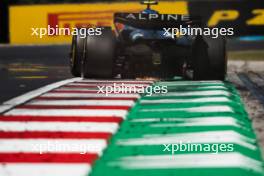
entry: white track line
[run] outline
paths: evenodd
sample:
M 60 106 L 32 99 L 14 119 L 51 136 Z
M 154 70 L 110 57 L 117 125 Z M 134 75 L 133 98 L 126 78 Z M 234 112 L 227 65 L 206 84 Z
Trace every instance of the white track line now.
M 186 91 L 182 92 L 169 92 L 165 94 L 153 94 L 153 96 L 165 96 L 163 97 L 170 96 L 220 96 L 218 95 L 225 96 L 230 96 L 233 94 L 225 90 L 211 90 L 209 91 L 192 91 L 184 92 Z
M 43 131 L 52 132 L 50 131 L 59 132 L 104 132 L 115 133 L 118 127 L 118 123 L 109 123 L 99 122 L 101 123 L 93 122 L 1 122 L 0 120 L 0 131 Z
M 43 94 L 52 90 L 60 87 L 64 85 L 78 81 L 81 82 L 101 83 L 106 82 L 113 83 L 111 82 L 118 83 L 135 82 L 135 83 L 139 82 L 143 84 L 151 84 L 154 82 L 152 81 L 147 81 L 133 80 L 135 81 L 127 80 L 92 80 L 94 79 L 88 80 L 84 80 L 81 78 L 72 78 L 70 79 L 69 79 L 57 82 L 43 87 L 32 91 L 17 97 L 7 101 L 0 105 L 0 113 L 2 113 L 11 109 L 32 99 Z M 130 95 L 125 94 L 123 95 L 121 94 L 113 97 L 132 97 L 139 98 L 139 95 L 134 94 Z M 96 95 L 91 95 L 92 97 L 96 97 Z M 73 89 L 68 89 L 71 90 L 75 90 Z M 50 95 L 53 96 L 53 94 Z M 84 95 L 82 94 L 81 94 L 82 96 Z M 55 97 L 57 96 L 55 95 L 54 95 Z
M 120 86 L 129 87 L 139 87 L 137 86 L 144 87 L 149 86 L 149 84 L 135 84 L 119 83 L 102 83 L 98 82 L 100 83 L 70 83 L 67 85 L 72 86 L 77 86 L 75 87 L 82 86 L 91 86 L 100 87 L 104 86 L 109 87 L 119 86 L 122 87 Z
M 224 86 L 218 85 L 220 86 L 198 86 L 197 88 L 197 86 L 194 88 L 193 89 L 203 90 L 204 89 L 210 89 L 214 90 L 221 89 L 227 90 L 228 89 Z
M 205 98 L 200 98 L 184 99 L 168 99 L 152 100 L 141 100 L 140 103 L 145 104 L 152 104 L 169 103 L 196 103 L 213 102 L 231 102 L 231 100 L 225 97 L 207 97 Z
M 53 164 L 55 163 L 5 163 L 0 165 L 0 175 L 3 176 L 75 176 L 87 176 L 91 169 L 91 167 L 89 164 L 85 164 L 65 163 L 66 164 L 59 163 Z
M 110 100 L 47 100 L 33 100 L 26 104 L 29 105 L 59 105 L 66 106 L 64 105 L 79 106 L 90 106 L 88 105 L 97 106 L 133 106 L 135 102 L 130 100 L 114 100 L 116 101 Z
M 198 107 L 184 108 L 169 108 L 149 109 L 141 109 L 140 112 L 171 112 L 176 111 L 174 112 L 180 111 L 196 113 L 208 113 L 213 112 L 217 113 L 222 112 L 229 112 L 233 113 L 235 111 L 229 106 L 224 105 L 221 105 L 217 106 L 202 106 Z
M 173 85 L 178 86 L 184 85 L 188 86 L 189 85 L 194 86 L 199 85 L 197 86 L 202 85 L 208 84 L 209 85 L 213 85 L 217 84 L 218 85 L 224 85 L 222 86 L 226 85 L 221 81 L 180 81 L 170 82 L 162 81 L 155 84 L 160 85 L 166 85 L 164 86 L 168 85 L 167 86 Z
M 108 94 L 92 93 L 87 93 L 83 92 L 85 93 L 47 93 L 42 95 L 41 97 L 63 97 L 67 98 L 72 97 L 82 97 L 91 98 L 108 97 L 125 98 L 138 98 L 141 96 L 138 94 L 110 94 L 106 95 Z
M 4 115 L 18 115 L 23 116 L 23 115 L 42 116 L 70 116 L 72 117 L 76 116 L 89 117 L 93 116 L 94 117 L 99 116 L 103 116 L 107 117 L 112 116 L 125 117 L 126 113 L 127 115 L 127 110 L 96 110 L 77 109 L 79 110 L 73 109 L 14 109 L 9 111 Z
M 107 141 L 102 139 L 48 139 L 0 139 L 0 153 L 21 153 L 19 152 L 28 153 L 85 153 L 83 152 L 90 153 L 95 153 L 100 155 L 107 145 Z
M 169 169 L 169 168 L 173 169 L 180 168 L 178 169 L 187 168 L 232 168 L 232 169 L 237 168 L 241 169 L 252 170 L 252 169 L 256 172 L 263 172 L 262 166 L 262 162 L 250 158 L 246 156 L 235 152 L 231 153 L 227 153 L 209 154 L 188 154 L 166 155 L 150 155 L 146 156 L 146 155 L 135 156 L 123 157 L 118 160 L 110 162 L 109 165 L 116 166 L 126 169 Z
M 103 83 L 107 82 L 112 83 L 124 83 L 128 82 L 133 83 L 131 82 L 140 83 L 151 84 L 155 81 L 138 80 L 100 80 L 90 79 L 86 79 L 81 81 L 82 82 L 89 82 L 93 83 L 91 82 L 98 83 Z
M 94 87 L 96 88 L 87 88 L 71 87 L 67 87 L 63 86 L 65 87 L 61 87 L 53 90 L 57 91 L 55 92 L 68 91 L 79 91 L 84 93 L 88 93 L 89 90 L 89 93 L 101 93 L 99 94 L 104 93 L 100 90 L 103 90 L 105 92 L 106 90 L 110 91 L 109 90 L 108 88 L 99 88 L 101 89 Z M 134 88 L 134 87 L 132 88 L 124 88 L 120 90 L 120 94 L 122 92 L 128 94 L 140 92 L 142 92 L 142 89 L 144 88 L 136 88 L 138 87 Z M 114 94 L 115 92 L 113 91 L 108 94 Z M 116 88 L 116 92 L 118 93 L 118 88 Z
M 29 100 L 41 95 L 46 92 L 50 91 L 54 89 L 62 86 L 69 83 L 77 81 L 81 81 L 81 78 L 71 78 L 73 79 L 69 79 L 57 82 L 43 87 L 32 91 L 15 98 L 12 99 L 3 103 L 4 104 L 0 105 L 0 113 L 4 113 L 3 112 L 8 110 L 11 109 L 16 106 L 24 103 Z

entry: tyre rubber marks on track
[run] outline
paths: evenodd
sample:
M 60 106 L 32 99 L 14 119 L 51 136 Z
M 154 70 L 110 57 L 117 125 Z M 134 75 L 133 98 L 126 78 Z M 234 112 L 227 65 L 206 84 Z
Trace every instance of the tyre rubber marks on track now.
M 263 88 L 259 87 L 256 83 L 253 83 L 255 82 L 251 80 L 249 76 L 246 75 L 248 74 L 243 73 L 239 73 L 238 76 L 250 92 L 252 92 L 252 93 L 260 102 L 264 107 L 264 92 Z M 263 78 L 262 81 L 264 81 Z
M 146 86 L 152 83 L 151 81 L 113 81 L 72 79 L 50 85 L 4 103 L 0 109 L 5 113 L 0 116 L 0 175 L 3 176 L 70 176 L 87 175 L 89 172 L 94 161 L 101 156 L 103 151 L 106 147 L 109 139 L 117 130 L 121 121 L 126 117 L 128 111 L 134 104 L 135 100 L 139 98 L 139 95 L 134 93 L 126 94 L 110 94 L 107 96 L 102 93 L 97 94 L 95 89 L 97 85 L 103 85 L 112 86 L 114 83 L 119 84 L 123 83 L 127 86 Z

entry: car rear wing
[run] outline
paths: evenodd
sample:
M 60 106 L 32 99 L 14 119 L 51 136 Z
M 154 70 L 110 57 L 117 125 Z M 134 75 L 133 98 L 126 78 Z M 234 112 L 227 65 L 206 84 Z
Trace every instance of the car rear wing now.
M 181 25 L 186 26 L 190 25 L 191 26 L 196 25 L 200 26 L 201 25 L 201 21 L 200 17 L 196 17 L 187 15 L 171 14 L 156 14 L 136 13 L 115 13 L 114 16 L 114 23 L 120 23 L 126 25 L 127 25 L 138 28 L 142 28 L 155 29 L 160 28 L 177 27 Z

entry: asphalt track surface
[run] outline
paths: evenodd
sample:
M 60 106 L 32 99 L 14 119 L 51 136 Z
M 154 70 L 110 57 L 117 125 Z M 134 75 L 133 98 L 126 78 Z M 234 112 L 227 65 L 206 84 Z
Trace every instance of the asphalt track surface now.
M 258 73 L 253 73 L 254 75 L 258 80 L 256 83 L 253 79 L 255 78 L 249 78 L 251 77 L 244 73 L 238 73 L 238 76 L 240 79 L 251 93 L 258 99 L 263 106 L 264 106 L 264 88 L 263 90 L 264 75 L 262 75 Z
M 193 160 L 199 161 L 204 176 L 217 172 L 221 175 L 246 175 L 257 176 L 262 174 L 261 168 L 262 162 L 251 124 L 247 119 L 247 115 L 236 91 L 231 84 L 216 81 L 208 82 L 159 82 L 154 84 L 167 85 L 171 88 L 168 94 L 154 97 L 144 97 L 135 103 L 140 98 L 138 94 L 131 93 L 125 94 L 112 94 L 108 96 L 98 94 L 96 88 L 98 84 L 104 84 L 121 83 L 117 80 L 108 81 L 102 80 L 83 80 L 79 78 L 71 78 L 68 68 L 68 46 L 26 46 L 8 47 L 2 46 L 0 50 L 1 66 L 1 101 L 6 103 L 0 107 L 0 144 L 0 161 L 0 175 L 7 176 L 49 175 L 57 176 L 86 175 L 91 171 L 94 161 L 99 159 L 92 172 L 92 176 L 104 176 L 106 170 L 109 175 L 142 175 L 155 173 L 159 175 L 171 175 L 175 172 L 179 175 L 201 175 L 194 167 L 198 165 Z M 262 148 L 264 143 L 262 102 L 264 81 L 263 73 L 240 73 L 230 72 L 227 79 L 232 82 L 241 93 L 258 136 Z M 187 137 L 198 142 L 231 142 L 239 146 L 237 152 L 214 155 L 203 153 L 196 155 L 178 155 L 172 163 L 170 155 L 158 155 L 161 151 L 153 150 L 153 144 L 162 145 L 162 140 L 173 141 L 186 138 Z M 147 86 L 153 83 L 152 81 L 127 80 L 122 82 L 131 86 Z M 108 145 L 108 140 L 117 132 L 108 149 L 101 160 L 102 152 Z M 175 114 L 175 120 L 181 122 L 179 124 L 167 119 L 166 114 Z M 66 145 L 72 148 L 47 148 L 46 144 L 60 146 Z M 8 101 L 9 99 L 42 86 L 42 88 Z M 192 116 L 207 115 L 214 115 L 207 118 L 191 118 Z M 76 144 L 85 148 L 75 148 L 71 144 Z M 155 135 L 151 137 L 151 130 L 155 130 Z M 136 157 L 140 154 L 148 154 L 143 157 Z M 144 145 L 149 145 L 149 150 L 145 149 Z M 121 130 L 117 131 L 122 120 Z M 220 168 L 212 170 L 213 165 Z M 86 154 L 79 154 L 85 149 Z M 189 118 L 183 120 L 180 116 Z M 119 170 L 114 165 L 124 169 Z M 36 153 L 41 149 L 42 154 Z M 232 169 L 228 170 L 231 164 Z M 173 128 L 168 127 L 173 124 Z M 50 84 L 57 81 L 61 82 Z M 182 170 L 185 166 L 186 170 Z
M 68 64 L 69 66 L 69 55 L 70 45 L 39 46 L 18 46 L 0 45 L 0 90 L 1 94 L 0 99 L 0 103 L 27 92 L 51 83 L 68 78 L 72 77 L 69 71 Z M 237 50 L 263 49 L 264 42 L 260 41 L 243 42 L 236 40 L 228 40 L 227 45 L 227 49 L 232 51 Z
M 69 63 L 68 54 L 69 50 L 69 46 L 0 46 L 0 90 L 1 94 L 0 98 L 0 102 L 2 102 L 27 92 L 51 83 L 68 78 L 71 78 L 68 65 Z

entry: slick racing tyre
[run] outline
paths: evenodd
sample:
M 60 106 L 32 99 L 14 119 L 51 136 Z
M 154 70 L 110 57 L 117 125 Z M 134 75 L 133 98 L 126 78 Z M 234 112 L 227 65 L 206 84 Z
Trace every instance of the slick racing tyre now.
M 71 48 L 70 59 L 70 68 L 72 75 L 76 77 L 80 77 L 81 76 L 82 62 L 84 55 L 84 50 L 85 38 L 81 38 L 80 35 L 73 35 Z
M 102 31 L 101 35 L 93 35 L 87 36 L 86 44 L 85 49 L 85 56 L 83 66 L 83 77 L 90 78 L 111 78 L 113 77 L 113 73 L 115 49 L 115 38 L 110 27 L 101 27 Z
M 217 38 L 213 38 L 210 36 L 202 36 L 204 37 L 198 36 L 193 46 L 192 56 L 194 60 L 193 61 L 193 69 L 194 67 L 193 78 L 195 80 L 225 80 L 227 66 L 226 53 L 225 39 L 224 38 L 220 36 Z

